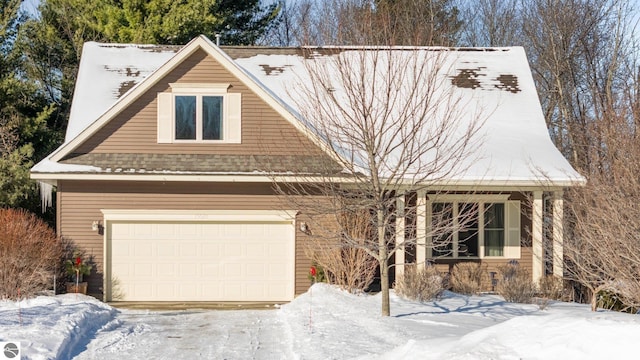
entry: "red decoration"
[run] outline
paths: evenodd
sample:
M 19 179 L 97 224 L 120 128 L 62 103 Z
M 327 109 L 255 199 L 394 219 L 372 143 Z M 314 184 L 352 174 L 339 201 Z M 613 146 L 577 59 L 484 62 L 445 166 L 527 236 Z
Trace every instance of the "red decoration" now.
M 310 273 L 312 277 L 315 277 L 317 273 L 316 269 L 313 265 L 310 269 Z
M 76 260 L 76 265 L 79 266 L 82 264 L 82 260 L 81 257 L 77 257 Z

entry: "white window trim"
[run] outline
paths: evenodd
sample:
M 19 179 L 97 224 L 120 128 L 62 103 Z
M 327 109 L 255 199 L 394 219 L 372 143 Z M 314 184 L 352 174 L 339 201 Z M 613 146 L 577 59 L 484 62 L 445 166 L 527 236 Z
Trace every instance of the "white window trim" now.
M 434 258 L 449 259 L 520 259 L 520 221 L 519 214 L 520 202 L 507 200 L 510 195 L 506 194 L 469 195 L 459 194 L 453 194 L 451 195 L 441 195 L 429 196 L 427 203 L 427 234 L 431 233 L 432 211 L 433 203 L 453 203 L 454 228 L 458 228 L 458 204 L 465 203 L 479 203 L 480 209 L 484 210 L 485 204 L 490 203 L 503 203 L 505 208 L 504 211 L 505 217 L 504 226 L 504 247 L 502 256 L 485 256 L 484 231 L 484 211 L 478 213 L 478 256 L 459 256 L 458 252 L 459 230 L 453 233 L 452 256 L 436 257 Z M 518 209 L 516 223 L 509 218 L 516 215 L 510 215 L 510 206 L 515 206 L 516 203 Z M 433 259 L 433 247 L 429 246 L 427 250 L 427 258 Z M 428 237 L 429 244 L 433 246 L 433 236 Z M 513 244 L 517 242 L 517 249 L 513 248 Z M 515 230 L 516 226 L 512 227 L 512 224 L 517 225 L 517 231 Z
M 172 93 L 191 94 L 211 94 L 215 95 L 220 94 L 226 94 L 231 84 L 225 83 L 171 83 L 168 85 L 172 88 Z
M 173 143 L 225 143 L 227 138 L 229 137 L 228 132 L 228 128 L 225 114 L 228 103 L 224 94 L 203 93 L 181 92 L 172 93 L 173 109 L 175 109 L 175 105 L 176 97 L 181 96 L 196 97 L 196 128 L 195 139 L 177 139 L 175 136 L 175 126 L 176 128 L 175 111 L 172 116 Z M 222 101 L 223 113 L 221 121 L 221 139 L 203 139 L 203 127 L 204 127 L 202 114 L 203 110 L 203 96 L 222 97 Z
M 158 115 L 157 128 L 158 143 L 201 144 L 218 144 L 241 143 L 241 93 L 229 93 L 230 84 L 226 83 L 170 83 L 171 92 L 159 93 L 157 98 L 158 104 Z M 175 139 L 175 96 L 196 96 L 196 102 L 197 114 L 196 123 L 196 139 Z M 223 115 L 221 127 L 222 127 L 222 139 L 202 139 L 203 132 L 202 129 L 203 125 L 201 117 L 203 96 L 219 96 L 223 98 Z

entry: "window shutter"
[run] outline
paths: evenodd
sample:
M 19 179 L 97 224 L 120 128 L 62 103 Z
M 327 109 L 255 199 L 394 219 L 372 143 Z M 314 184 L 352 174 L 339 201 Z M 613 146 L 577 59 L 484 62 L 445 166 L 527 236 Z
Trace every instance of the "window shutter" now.
M 241 109 L 242 105 L 240 93 L 230 93 L 226 95 L 225 120 L 224 126 L 226 127 L 225 136 L 226 134 L 226 142 L 233 143 L 241 143 Z
M 507 201 L 506 204 L 507 209 L 506 213 L 507 217 L 506 222 L 506 236 L 504 256 L 511 259 L 520 259 L 521 255 L 521 245 L 520 222 L 521 213 L 520 210 L 520 201 Z
M 157 100 L 157 143 L 173 143 L 173 123 L 172 125 L 173 112 L 172 93 L 158 93 Z

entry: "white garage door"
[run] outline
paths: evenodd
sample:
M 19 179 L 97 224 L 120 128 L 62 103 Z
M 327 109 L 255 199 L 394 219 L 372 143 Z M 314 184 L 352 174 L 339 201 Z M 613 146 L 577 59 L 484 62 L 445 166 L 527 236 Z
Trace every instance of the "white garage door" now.
M 287 301 L 293 299 L 294 287 L 294 227 L 291 221 L 255 221 L 245 222 L 185 221 L 177 222 L 113 221 L 108 223 L 107 240 L 110 244 L 111 276 L 111 300 L 134 301 Z

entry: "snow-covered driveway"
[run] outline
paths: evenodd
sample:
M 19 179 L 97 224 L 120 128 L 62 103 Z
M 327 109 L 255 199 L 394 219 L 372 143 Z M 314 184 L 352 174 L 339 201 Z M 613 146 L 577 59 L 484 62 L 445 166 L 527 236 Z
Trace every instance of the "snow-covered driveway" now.
M 137 359 L 258 359 L 292 359 L 291 349 L 286 345 L 291 343 L 289 333 L 284 325 L 279 319 L 277 310 L 235 310 L 231 311 L 209 310 L 149 312 L 148 311 L 122 310 L 114 319 L 98 332 L 85 351 L 78 355 L 75 359 L 122 359 L 124 355 L 131 357 L 133 353 Z
M 22 359 L 230 359 L 323 359 L 406 359 L 492 360 L 533 359 L 638 359 L 638 340 L 640 336 L 640 316 L 605 311 L 591 312 L 588 305 L 554 302 L 542 310 L 536 305 L 507 303 L 497 295 L 467 296 L 447 292 L 438 300 L 422 303 L 405 300 L 391 293 L 392 317 L 380 317 L 380 295 L 353 295 L 324 284 L 316 284 L 306 293 L 275 310 L 195 310 L 173 311 L 119 310 L 90 297 L 70 295 L 45 296 L 18 302 L 0 301 L 0 342 L 17 342 L 21 347 Z

